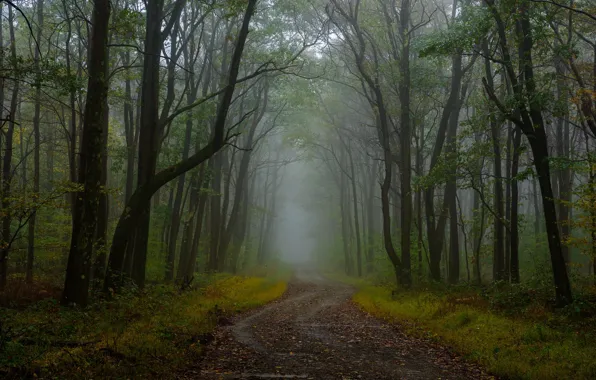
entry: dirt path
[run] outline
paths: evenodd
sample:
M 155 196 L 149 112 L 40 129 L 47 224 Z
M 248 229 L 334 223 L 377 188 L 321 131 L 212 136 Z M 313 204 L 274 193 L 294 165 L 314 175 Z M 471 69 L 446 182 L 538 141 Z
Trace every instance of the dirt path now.
M 207 348 L 203 363 L 189 375 L 197 379 L 284 379 L 475 379 L 488 378 L 477 368 L 464 363 L 444 348 L 404 335 L 398 328 L 381 322 L 358 309 L 350 300 L 354 290 L 348 286 L 327 280 L 315 273 L 303 270 L 297 272 L 286 293 L 281 299 L 253 313 L 238 317 L 232 326 L 218 328 L 215 333 L 215 341 Z

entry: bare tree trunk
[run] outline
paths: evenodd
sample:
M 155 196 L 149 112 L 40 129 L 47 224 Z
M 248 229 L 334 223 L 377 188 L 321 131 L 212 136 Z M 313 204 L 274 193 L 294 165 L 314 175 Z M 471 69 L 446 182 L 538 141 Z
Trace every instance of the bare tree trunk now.
M 267 167 L 265 179 L 263 187 L 263 200 L 262 213 L 259 230 L 259 242 L 257 256 L 257 262 L 261 265 L 263 264 L 265 259 L 264 254 L 265 254 L 264 250 L 266 230 L 266 224 L 268 209 L 268 198 L 267 194 L 269 185 L 270 167 Z
M 537 246 L 540 242 L 541 224 L 541 214 L 539 198 L 540 199 L 539 193 L 537 187 L 537 179 L 533 177 L 532 182 L 533 192 L 534 215 L 534 224 L 535 242 Z
M 411 177 L 411 124 L 410 115 L 410 85 L 411 81 L 410 74 L 410 19 L 411 5 L 410 0 L 402 0 L 399 18 L 400 23 L 399 30 L 402 44 L 401 48 L 400 65 L 399 97 L 400 99 L 400 140 L 401 166 L 400 170 L 401 202 L 401 251 L 402 255 L 401 260 L 401 281 L 402 285 L 410 286 L 412 281 L 411 276 L 411 251 L 412 200 Z
M 356 182 L 355 171 L 353 159 L 352 154 L 348 146 L 346 148 L 348 155 L 350 166 L 351 178 L 350 178 L 352 189 L 352 195 L 354 215 L 354 222 L 356 241 L 356 255 L 357 273 L 358 277 L 362 277 L 362 258 L 361 241 L 359 220 L 358 205 Z
M 19 80 L 15 80 L 11 98 L 8 127 L 4 134 L 5 145 L 4 154 L 2 158 L 2 200 L 1 204 L 2 210 L 2 240 L 0 250 L 0 291 L 5 289 L 7 279 L 8 259 L 12 244 L 14 239 L 11 232 L 11 225 L 12 219 L 10 211 L 11 203 L 11 187 L 13 175 L 12 170 L 13 140 L 20 86 Z M 10 50 L 13 63 L 16 66 L 17 62 L 16 46 L 14 24 L 14 10 L 9 6 L 9 18 Z M 32 265 L 27 265 L 26 272 L 26 283 L 32 283 L 33 279 L 33 271 Z M 0 34 L 0 43 L 3 44 L 3 41 Z M 12 67 L 16 73 L 17 67 Z
M 418 270 L 418 280 L 422 282 L 423 274 L 422 266 L 423 268 L 423 234 L 422 203 L 423 193 L 420 188 L 416 193 L 416 197 L 415 202 L 416 206 L 417 232 Z M 423 168 L 424 160 L 423 156 L 424 136 L 424 123 L 420 122 L 420 129 L 416 135 L 416 176 L 423 176 Z
M 172 281 L 174 276 L 174 269 L 177 247 L 179 229 L 181 222 L 181 216 L 186 175 L 182 174 L 178 179 L 178 181 L 175 193 L 172 214 L 171 225 L 168 238 L 166 267 L 165 276 L 165 281 L 168 282 Z M 182 159 L 185 160 L 188 158 L 190 150 L 190 144 L 192 137 L 192 129 L 193 125 L 192 118 L 190 117 L 186 121 L 186 126 Z
M 218 253 L 220 240 L 221 210 L 221 198 L 222 166 L 222 156 L 224 152 L 221 152 L 213 157 L 213 163 L 212 194 L 210 198 L 210 223 L 211 229 L 209 239 L 210 237 L 210 245 L 208 269 L 211 271 L 216 271 L 218 267 Z
M 367 263 L 367 273 L 372 273 L 374 266 L 374 238 L 376 233 L 374 219 L 374 211 L 375 205 L 374 201 L 377 178 L 378 162 L 376 159 L 372 159 L 372 167 L 370 171 L 368 195 L 367 210 L 368 243 L 367 250 L 367 255 L 366 259 Z
M 108 79 L 105 75 L 108 62 L 107 58 L 108 26 L 110 14 L 110 0 L 96 0 L 94 4 L 92 37 L 90 44 L 90 57 L 89 78 L 85 110 L 83 136 L 79 174 L 79 179 L 84 185 L 84 193 L 78 196 L 73 219 L 73 228 L 71 245 L 62 300 L 62 304 L 75 304 L 85 306 L 87 303 L 91 262 L 94 248 L 94 239 L 97 228 L 97 220 L 101 194 L 102 158 L 104 139 L 104 116 L 106 100 L 108 93 Z
M 494 189 L 494 238 L 493 267 L 493 281 L 505 280 L 504 267 L 504 229 L 503 220 L 504 216 L 503 203 L 502 173 L 501 166 L 500 130 L 496 118 L 491 111 L 490 122 L 492 143 L 494 159 L 494 178 L 495 176 Z M 489 87 L 494 88 L 493 79 L 493 75 L 491 65 L 489 58 L 485 58 L 485 76 Z M 484 40 L 483 49 L 486 55 L 488 51 L 488 42 Z
M 157 0 L 148 0 L 146 7 L 146 19 L 145 52 L 142 79 L 141 102 L 141 120 L 140 125 L 137 182 L 137 191 L 142 186 L 150 182 L 155 172 L 160 137 L 159 132 L 159 95 L 160 77 L 159 70 L 162 41 L 162 11 L 163 1 Z M 150 217 L 150 205 L 147 205 L 140 213 L 136 220 L 133 267 L 132 272 L 132 278 L 138 287 L 143 288 L 145 283 L 145 277 Z
M 40 143 L 41 145 L 40 128 L 41 98 L 41 88 L 39 83 L 37 83 L 35 101 L 33 126 L 34 142 L 34 164 L 33 193 L 38 196 L 40 188 Z M 32 273 L 35 254 L 35 237 L 37 217 L 37 210 L 34 210 L 33 214 L 29 220 L 28 229 L 27 271 Z M 37 1 L 37 21 L 38 25 L 37 36 L 37 41 L 41 41 L 44 18 L 44 0 Z M 40 57 L 39 49 L 35 49 L 34 59 L 36 71 L 40 69 L 39 61 Z
M 511 194 L 511 248 L 510 250 L 511 254 L 510 261 L 511 283 L 519 283 L 520 279 L 519 264 L 519 225 L 518 208 L 519 192 L 517 176 L 518 172 L 520 153 L 521 140 L 522 132 L 516 128 L 514 132 L 513 153 L 511 174 L 512 180 L 511 185 L 512 189 Z
M 459 231 L 458 219 L 457 190 L 457 165 L 453 161 L 450 166 L 449 180 L 446 185 L 445 192 L 445 200 L 448 204 L 450 220 L 449 257 L 449 273 L 448 277 L 449 283 L 454 284 L 459 283 L 460 273 Z M 461 96 L 458 100 L 455 108 L 450 115 L 446 143 L 446 152 L 449 160 L 456 160 L 457 156 L 457 131 L 459 120 L 459 112 L 466 96 L 467 86 L 465 85 L 460 90 Z
M 103 131 L 102 136 L 103 140 L 102 145 L 102 170 L 100 178 L 100 184 L 101 190 L 98 215 L 95 247 L 96 257 L 94 263 L 93 274 L 96 279 L 103 280 L 105 273 L 107 254 L 107 240 L 109 216 L 109 200 L 107 188 L 108 186 L 108 144 L 109 122 L 109 108 L 108 97 L 106 96 L 104 102 L 104 106 L 102 123 Z M 106 85 L 109 89 L 109 82 L 110 74 L 109 70 L 110 62 L 110 51 L 108 46 L 106 53 L 106 61 L 104 74 L 106 79 Z M 107 40 L 109 44 L 111 40 L 111 33 Z
M 512 179 L 511 175 L 512 161 L 512 150 L 513 126 L 511 122 L 507 122 L 507 148 L 505 162 L 505 170 L 506 168 L 505 177 L 506 188 L 505 195 L 505 220 L 509 222 L 510 228 L 505 230 L 505 249 L 503 262 L 504 262 L 503 272 L 504 272 L 504 281 L 510 281 L 511 277 L 511 248 L 512 240 L 511 231 L 512 193 Z
M 201 188 L 205 182 L 206 175 L 204 166 L 203 166 L 199 175 L 198 181 L 199 193 L 198 207 L 197 212 L 195 229 L 188 263 L 185 274 L 187 278 L 191 278 L 195 270 L 199 247 L 200 239 L 202 235 L 203 225 L 206 218 L 205 211 L 207 204 L 208 194 Z M 206 165 L 209 167 L 210 164 Z
M 271 201 L 271 206 L 270 211 L 267 215 L 267 221 L 265 229 L 265 235 L 263 241 L 263 263 L 270 259 L 272 255 L 272 243 L 271 239 L 274 231 L 274 224 L 276 219 L 277 205 L 277 196 L 279 184 L 279 176 L 280 168 L 275 166 L 272 180 Z M 280 154 L 280 150 L 277 150 L 275 161 L 279 166 Z

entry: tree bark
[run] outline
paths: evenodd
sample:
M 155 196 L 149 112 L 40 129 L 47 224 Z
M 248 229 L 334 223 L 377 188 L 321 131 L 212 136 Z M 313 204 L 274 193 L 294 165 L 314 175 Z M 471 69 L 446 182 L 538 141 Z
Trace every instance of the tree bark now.
M 402 254 L 401 261 L 401 279 L 402 285 L 410 286 L 412 281 L 411 276 L 411 236 L 412 214 L 411 166 L 411 136 L 410 85 L 411 81 L 410 74 L 410 34 L 409 30 L 410 24 L 410 0 L 402 0 L 399 17 L 400 23 L 399 29 L 402 45 L 400 60 L 400 74 L 399 87 L 400 109 L 400 145 L 401 165 L 400 172 L 401 176 L 400 180 L 401 194 L 401 250 Z
M 519 165 L 521 138 L 522 133 L 519 129 L 514 129 L 513 153 L 512 156 L 511 177 L 512 178 L 511 185 L 511 232 L 510 265 L 511 283 L 519 283 L 520 279 L 519 264 L 519 219 L 518 214 L 519 187 L 517 178 Z
M 41 99 L 41 87 L 39 83 L 36 83 L 36 87 L 34 113 L 33 128 L 34 142 L 34 164 L 33 187 L 33 197 L 39 197 L 40 183 L 40 146 L 41 142 L 40 129 Z M 35 253 L 35 237 L 37 217 L 37 208 L 34 208 L 33 213 L 28 224 L 28 237 L 27 260 L 27 272 L 32 272 Z M 36 39 L 41 42 L 44 18 L 44 0 L 37 1 L 37 21 L 38 27 Z M 39 49 L 35 49 L 34 58 L 36 72 L 40 70 L 40 54 Z
M 367 236 L 368 240 L 366 261 L 367 273 L 372 273 L 374 268 L 374 240 L 376 232 L 375 230 L 374 213 L 375 201 L 374 203 L 376 184 L 377 180 L 378 160 L 374 159 L 372 161 L 372 166 L 370 170 L 367 207 L 367 223 L 368 231 Z
M 4 135 L 5 145 L 4 154 L 2 158 L 2 199 L 1 204 L 3 217 L 2 218 L 2 240 L 0 250 L 0 291 L 4 289 L 7 283 L 8 261 L 9 255 L 13 241 L 13 237 L 11 231 L 11 224 L 12 220 L 10 211 L 11 203 L 12 166 L 13 144 L 13 139 L 17 109 L 19 97 L 20 84 L 20 80 L 15 80 L 12 91 L 9 115 L 8 127 Z M 13 69 L 17 72 L 17 63 L 16 46 L 14 24 L 14 10 L 9 6 L 9 20 L 10 50 L 13 63 Z M 26 270 L 26 283 L 33 283 L 33 270 L 32 265 L 27 265 Z M 0 43 L 4 43 L 0 37 Z
M 104 123 L 105 104 L 108 93 L 108 79 L 105 75 L 108 63 L 107 57 L 108 28 L 110 13 L 110 0 L 96 0 L 94 4 L 92 33 L 90 45 L 90 54 L 89 77 L 85 110 L 82 148 L 80 158 L 79 179 L 84 185 L 84 192 L 77 197 L 73 222 L 72 237 L 62 301 L 63 304 L 75 304 L 83 306 L 87 305 L 91 261 L 93 256 L 94 244 L 101 193 L 101 179 L 103 167 L 102 163 Z

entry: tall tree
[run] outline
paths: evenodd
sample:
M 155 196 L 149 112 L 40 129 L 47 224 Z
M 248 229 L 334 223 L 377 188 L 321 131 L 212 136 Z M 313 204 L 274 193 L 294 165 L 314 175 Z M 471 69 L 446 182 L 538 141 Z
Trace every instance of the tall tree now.
M 89 78 L 87 88 L 87 95 L 84 118 L 79 170 L 79 181 L 83 186 L 83 191 L 77 198 L 73 219 L 71 245 L 69 254 L 64 291 L 62 297 L 62 304 L 75 304 L 83 306 L 87 305 L 91 264 L 94 251 L 101 195 L 103 190 L 101 184 L 103 166 L 102 161 L 105 141 L 104 136 L 104 118 L 107 111 L 108 81 L 107 75 L 108 55 L 108 28 L 111 9 L 110 0 L 95 0 L 93 10 L 93 23 L 90 46 Z

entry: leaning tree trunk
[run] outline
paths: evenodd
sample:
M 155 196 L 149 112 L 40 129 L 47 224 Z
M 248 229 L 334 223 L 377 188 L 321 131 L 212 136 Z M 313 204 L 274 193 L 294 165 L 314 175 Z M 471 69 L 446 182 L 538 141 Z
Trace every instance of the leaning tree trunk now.
M 228 112 L 236 85 L 241 59 L 248 34 L 250 21 L 255 10 L 257 0 L 248 0 L 247 6 L 242 25 L 239 32 L 230 67 L 227 84 L 220 99 L 213 130 L 214 131 L 211 141 L 205 146 L 187 159 L 165 169 L 155 175 L 147 182 L 141 185 L 132 195 L 118 221 L 114 234 L 108 264 L 108 274 L 104 283 L 104 290 L 108 291 L 119 285 L 126 247 L 135 228 L 129 220 L 137 220 L 148 209 L 152 195 L 162 186 L 186 172 L 196 167 L 211 157 L 225 145 L 225 129 Z

